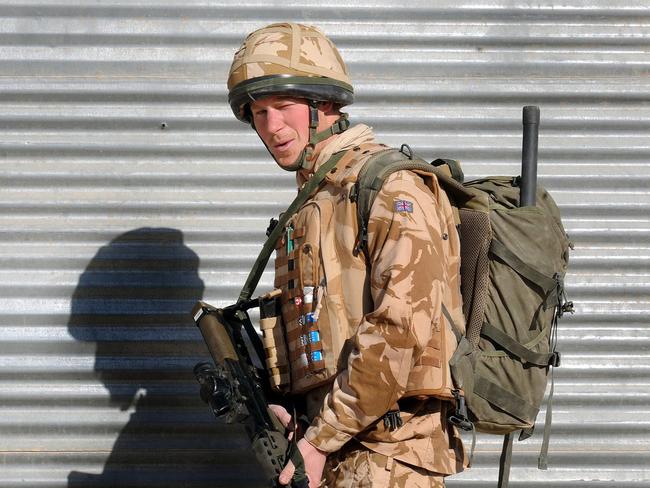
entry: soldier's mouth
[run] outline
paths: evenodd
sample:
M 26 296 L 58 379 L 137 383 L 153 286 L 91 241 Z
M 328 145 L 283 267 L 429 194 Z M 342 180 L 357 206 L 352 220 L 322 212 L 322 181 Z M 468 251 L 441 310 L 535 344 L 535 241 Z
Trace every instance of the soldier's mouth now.
M 290 138 L 290 140 L 274 145 L 274 149 L 277 151 L 282 152 L 288 150 L 294 140 Z

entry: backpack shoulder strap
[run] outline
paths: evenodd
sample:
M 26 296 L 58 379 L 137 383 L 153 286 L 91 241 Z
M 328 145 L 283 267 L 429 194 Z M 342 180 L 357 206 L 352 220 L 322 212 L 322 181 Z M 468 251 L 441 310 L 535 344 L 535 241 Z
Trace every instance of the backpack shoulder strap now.
M 442 163 L 454 169 L 452 173 L 462 178 L 459 162 L 452 160 L 437 160 L 432 164 L 415 155 L 407 145 L 402 145 L 401 149 L 390 148 L 377 152 L 368 159 L 359 172 L 355 188 L 354 198 L 357 203 L 357 216 L 359 232 L 355 252 L 367 252 L 367 230 L 370 213 L 374 200 L 381 189 L 386 178 L 395 172 L 405 170 L 415 170 L 419 172 L 434 174 L 447 194 L 456 202 L 464 202 L 473 197 L 473 193 L 466 190 L 462 184 L 443 170 Z
M 386 178 L 391 174 L 400 170 L 418 169 L 422 171 L 433 172 L 433 167 L 419 158 L 415 159 L 412 153 L 408 155 L 401 151 L 393 148 L 389 148 L 378 152 L 370 157 L 360 170 L 355 187 L 355 192 L 357 207 L 357 217 L 359 233 L 357 243 L 356 252 L 362 251 L 367 253 L 367 229 L 370 212 L 372 205 Z
M 464 175 L 460 163 L 456 160 L 439 158 L 430 163 L 436 167 L 447 167 L 449 174 L 452 178 L 460 183 L 464 183 Z

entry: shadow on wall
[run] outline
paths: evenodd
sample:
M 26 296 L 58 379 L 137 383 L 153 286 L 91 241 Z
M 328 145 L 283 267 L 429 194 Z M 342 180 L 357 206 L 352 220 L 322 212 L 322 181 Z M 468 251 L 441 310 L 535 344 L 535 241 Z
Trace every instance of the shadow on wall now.
M 204 285 L 198 274 L 199 257 L 183 243 L 183 235 L 179 230 L 162 228 L 141 228 L 122 234 L 98 251 L 81 276 L 72 298 L 71 314 L 68 326 L 71 335 L 80 341 L 95 343 L 95 373 L 110 394 L 110 398 L 88 402 L 89 415 L 98 419 L 84 440 L 81 462 L 95 471 L 105 462 L 100 475 L 73 471 L 68 476 L 68 487 L 95 486 L 127 487 L 134 486 L 203 486 L 207 483 L 235 481 L 246 470 L 247 442 L 236 427 L 218 426 L 198 397 L 198 387 L 191 372 L 195 362 L 206 357 L 207 352 L 189 314 L 194 303 L 203 297 Z M 112 449 L 109 444 L 123 425 Z

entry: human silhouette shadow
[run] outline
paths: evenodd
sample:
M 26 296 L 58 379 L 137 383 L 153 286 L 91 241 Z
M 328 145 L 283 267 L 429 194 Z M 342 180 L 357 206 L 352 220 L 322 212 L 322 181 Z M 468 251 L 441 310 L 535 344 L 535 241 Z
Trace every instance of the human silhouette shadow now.
M 109 393 L 109 399 L 87 406 L 107 413 L 89 435 L 97 437 L 96 445 L 84 450 L 83 463 L 96 469 L 105 460 L 101 474 L 73 471 L 68 474 L 68 487 L 191 487 L 232 485 L 261 486 L 251 469 L 252 458 L 247 440 L 238 426 L 219 425 L 198 397 L 198 386 L 192 374 L 194 363 L 207 358 L 208 354 L 189 312 L 196 301 L 203 298 L 204 285 L 198 274 L 199 258 L 185 243 L 181 231 L 167 228 L 141 228 L 122 234 L 100 249 L 85 269 L 73 294 L 68 330 L 79 341 L 95 343 L 94 373 Z M 114 418 L 123 419 L 129 415 L 106 459 L 106 441 L 120 425 Z

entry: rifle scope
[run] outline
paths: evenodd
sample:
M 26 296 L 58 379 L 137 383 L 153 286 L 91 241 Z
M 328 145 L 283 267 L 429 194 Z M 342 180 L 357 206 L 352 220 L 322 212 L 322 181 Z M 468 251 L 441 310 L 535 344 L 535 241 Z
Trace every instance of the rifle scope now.
M 196 378 L 200 386 L 200 396 L 203 401 L 210 406 L 216 418 L 224 416 L 231 410 L 231 406 L 233 394 L 229 382 L 217 370 L 211 363 L 205 362 L 201 362 L 196 364 L 193 370 Z

